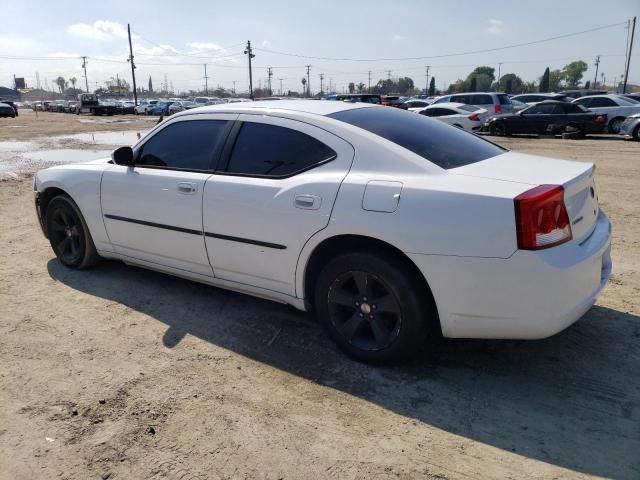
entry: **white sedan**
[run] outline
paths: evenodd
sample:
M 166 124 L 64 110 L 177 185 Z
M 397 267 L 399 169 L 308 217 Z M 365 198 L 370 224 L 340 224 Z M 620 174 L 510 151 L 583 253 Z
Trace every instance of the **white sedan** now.
M 610 223 L 598 206 L 593 164 L 538 157 L 509 151 L 472 134 L 418 114 L 371 104 L 283 100 L 219 105 L 182 112 L 164 120 L 132 147 L 120 147 L 107 159 L 53 167 L 39 172 L 34 179 L 35 206 L 44 232 L 61 264 L 78 269 L 92 266 L 102 258 L 113 259 L 314 311 L 338 346 L 358 360 L 390 363 L 408 357 L 439 331 L 446 337 L 536 339 L 553 335 L 578 320 L 591 306 L 610 276 Z
M 634 99 L 620 95 L 614 94 L 597 95 L 581 97 L 572 101 L 596 113 L 607 115 L 607 127 L 610 133 L 619 133 L 620 128 L 626 117 L 640 113 L 640 103 Z
M 456 127 L 471 131 L 477 131 L 481 129 L 484 123 L 489 117 L 487 110 L 476 106 L 453 102 L 434 104 L 418 110 L 415 112 L 422 115 L 434 118 L 440 121 Z

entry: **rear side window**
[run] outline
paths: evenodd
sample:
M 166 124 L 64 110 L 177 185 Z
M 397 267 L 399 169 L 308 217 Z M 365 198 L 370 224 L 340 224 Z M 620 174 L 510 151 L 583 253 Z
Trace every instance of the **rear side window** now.
M 464 103 L 466 103 L 474 105 L 491 105 L 494 103 L 492 97 L 489 95 L 470 95 L 470 100 Z
M 580 98 L 576 100 L 575 101 L 574 103 L 587 107 L 589 107 L 590 103 L 592 99 L 590 98 Z
M 480 108 L 472 105 L 461 105 L 457 107 L 458 109 L 470 112 L 472 112 L 480 110 Z
M 603 107 L 614 107 L 618 105 L 612 100 L 613 99 L 602 97 L 595 97 L 594 99 L 593 97 L 589 106 L 592 108 Z
M 364 107 L 334 113 L 328 116 L 368 131 L 409 150 L 416 154 L 445 169 L 460 167 L 502 154 L 508 150 L 502 148 L 468 132 L 448 125 L 435 119 L 394 108 L 370 107 Z
M 161 167 L 194 170 L 211 170 L 215 150 L 225 138 L 226 127 L 228 122 L 223 120 L 190 120 L 174 123 L 164 128 L 148 140 L 142 147 L 135 165 Z
M 241 128 L 231 155 L 227 169 L 228 173 L 255 176 L 280 177 L 289 176 L 335 158 L 336 154 L 333 150 L 321 142 L 304 133 L 291 129 L 272 125 L 249 122 L 245 122 Z
M 506 105 L 511 104 L 511 99 L 505 94 L 498 94 L 497 96 L 499 101 L 501 105 Z M 488 102 L 491 103 L 493 102 Z

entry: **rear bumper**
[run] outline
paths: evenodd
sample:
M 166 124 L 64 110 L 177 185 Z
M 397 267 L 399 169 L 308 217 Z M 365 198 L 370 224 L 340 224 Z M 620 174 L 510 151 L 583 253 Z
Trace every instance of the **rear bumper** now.
M 546 250 L 536 251 L 517 250 L 509 259 L 444 256 L 409 254 L 428 280 L 438 308 L 443 335 L 447 337 L 509 339 L 538 339 L 550 336 L 563 330 L 583 316 L 593 304 L 611 274 L 610 240 L 611 228 L 608 218 L 601 212 L 598 217 L 596 227 L 590 236 L 580 243 L 573 241 Z

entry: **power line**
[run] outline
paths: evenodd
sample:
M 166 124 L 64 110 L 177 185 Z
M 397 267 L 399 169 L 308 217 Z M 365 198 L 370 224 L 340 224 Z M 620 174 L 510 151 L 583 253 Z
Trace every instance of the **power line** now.
M 337 61 L 369 62 L 384 61 L 424 60 L 427 59 L 451 57 L 498 51 L 537 44 L 584 34 L 627 24 L 624 21 L 576 32 L 569 33 L 532 41 L 508 45 L 499 47 L 462 52 L 427 56 L 387 58 L 371 58 L 367 59 L 349 58 L 324 57 L 298 54 L 277 51 L 259 48 L 254 48 L 257 50 L 274 54 L 310 59 Z

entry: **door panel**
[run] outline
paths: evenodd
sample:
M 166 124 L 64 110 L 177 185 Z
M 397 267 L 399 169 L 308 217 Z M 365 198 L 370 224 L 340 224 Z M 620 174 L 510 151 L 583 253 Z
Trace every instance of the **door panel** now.
M 287 178 L 264 178 L 230 175 L 213 175 L 206 182 L 203 198 L 203 221 L 208 254 L 216 277 L 272 290 L 295 296 L 295 271 L 299 254 L 308 239 L 328 224 L 337 192 L 352 163 L 354 152 L 350 144 L 324 130 L 299 121 L 247 114 L 239 116 L 238 120 L 284 127 L 307 134 L 332 149 L 337 155 L 335 159 Z

